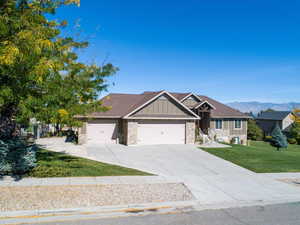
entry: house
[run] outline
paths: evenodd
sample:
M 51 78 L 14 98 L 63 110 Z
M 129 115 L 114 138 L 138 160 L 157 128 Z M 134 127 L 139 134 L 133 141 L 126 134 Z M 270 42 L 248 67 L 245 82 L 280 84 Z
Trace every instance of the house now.
M 294 122 L 293 117 L 293 113 L 289 111 L 265 111 L 267 112 L 262 112 L 257 116 L 256 121 L 257 125 L 262 129 L 265 135 L 270 135 L 277 123 L 283 132 L 288 132 Z
M 146 144 L 195 144 L 197 134 L 201 135 L 205 135 L 210 138 L 228 142 L 234 139 L 238 142 L 242 143 L 246 143 L 247 137 L 247 122 L 248 116 L 208 97 L 191 93 L 172 93 L 165 91 L 157 92 L 145 92 L 141 94 L 109 94 L 101 100 L 103 105 L 110 109 L 104 112 L 96 112 L 86 116 L 76 116 L 85 122 L 79 131 L 79 144 L 87 143 L 108 144 L 118 143 L 127 145 Z

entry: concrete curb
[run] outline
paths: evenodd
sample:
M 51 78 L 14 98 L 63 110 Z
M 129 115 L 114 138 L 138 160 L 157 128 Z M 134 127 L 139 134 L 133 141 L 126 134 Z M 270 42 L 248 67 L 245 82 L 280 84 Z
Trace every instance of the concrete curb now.
M 156 213 L 165 213 L 177 211 L 188 210 L 192 210 L 194 206 L 199 203 L 196 201 L 180 201 L 176 202 L 151 203 L 139 204 L 132 204 L 126 205 L 108 206 L 81 208 L 64 209 L 46 210 L 20 211 L 0 212 L 0 224 L 23 224 L 37 222 L 62 221 L 82 219 L 105 218 L 122 217 L 134 215 L 144 215 Z
M 64 209 L 48 210 L 20 211 L 0 212 L 0 224 L 15 224 L 13 225 L 22 224 L 50 222 L 59 222 L 75 220 L 81 220 L 122 217 L 133 216 L 143 216 L 153 214 L 160 214 L 179 213 L 192 211 L 213 210 L 233 208 L 241 207 L 262 206 L 287 203 L 294 204 L 300 204 L 300 196 L 298 200 L 292 199 L 288 200 L 264 201 L 240 202 L 232 203 L 227 202 L 215 204 L 202 204 L 197 201 L 184 201 L 170 202 L 156 203 L 134 204 L 127 205 L 105 206 L 97 207 Z
M 257 175 L 261 176 L 275 179 L 300 179 L 300 173 L 298 172 L 292 173 L 288 173 L 289 172 L 285 173 L 260 173 Z

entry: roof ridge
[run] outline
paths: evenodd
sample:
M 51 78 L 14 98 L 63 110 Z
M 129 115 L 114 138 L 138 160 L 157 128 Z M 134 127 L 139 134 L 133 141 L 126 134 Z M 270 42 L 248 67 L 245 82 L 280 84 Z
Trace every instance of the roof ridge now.
M 138 94 L 126 93 L 110 93 L 107 95 L 114 95 L 112 94 L 119 95 L 140 95 L 142 94 Z

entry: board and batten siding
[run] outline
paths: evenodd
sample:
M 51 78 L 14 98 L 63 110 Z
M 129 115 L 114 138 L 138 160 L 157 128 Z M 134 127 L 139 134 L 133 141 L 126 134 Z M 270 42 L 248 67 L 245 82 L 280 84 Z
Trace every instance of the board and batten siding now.
M 289 130 L 294 122 L 294 120 L 291 114 L 290 113 L 287 117 L 282 120 L 282 130 L 285 131 L 289 131 Z
M 154 117 L 158 115 L 175 116 L 191 117 L 193 116 L 181 109 L 182 106 L 180 106 L 175 102 L 167 96 L 164 96 L 157 99 L 153 102 L 143 108 L 139 111 L 133 115 L 133 117 L 144 116 L 152 116 Z

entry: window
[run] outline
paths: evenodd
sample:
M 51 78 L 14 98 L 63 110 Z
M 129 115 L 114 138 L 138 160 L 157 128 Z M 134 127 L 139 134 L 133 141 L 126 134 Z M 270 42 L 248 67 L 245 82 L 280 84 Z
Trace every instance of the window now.
M 216 129 L 222 129 L 222 120 L 217 120 L 215 121 L 216 123 L 215 125 Z
M 240 120 L 235 120 L 234 123 L 234 128 L 236 129 L 240 129 L 242 126 L 242 121 Z

